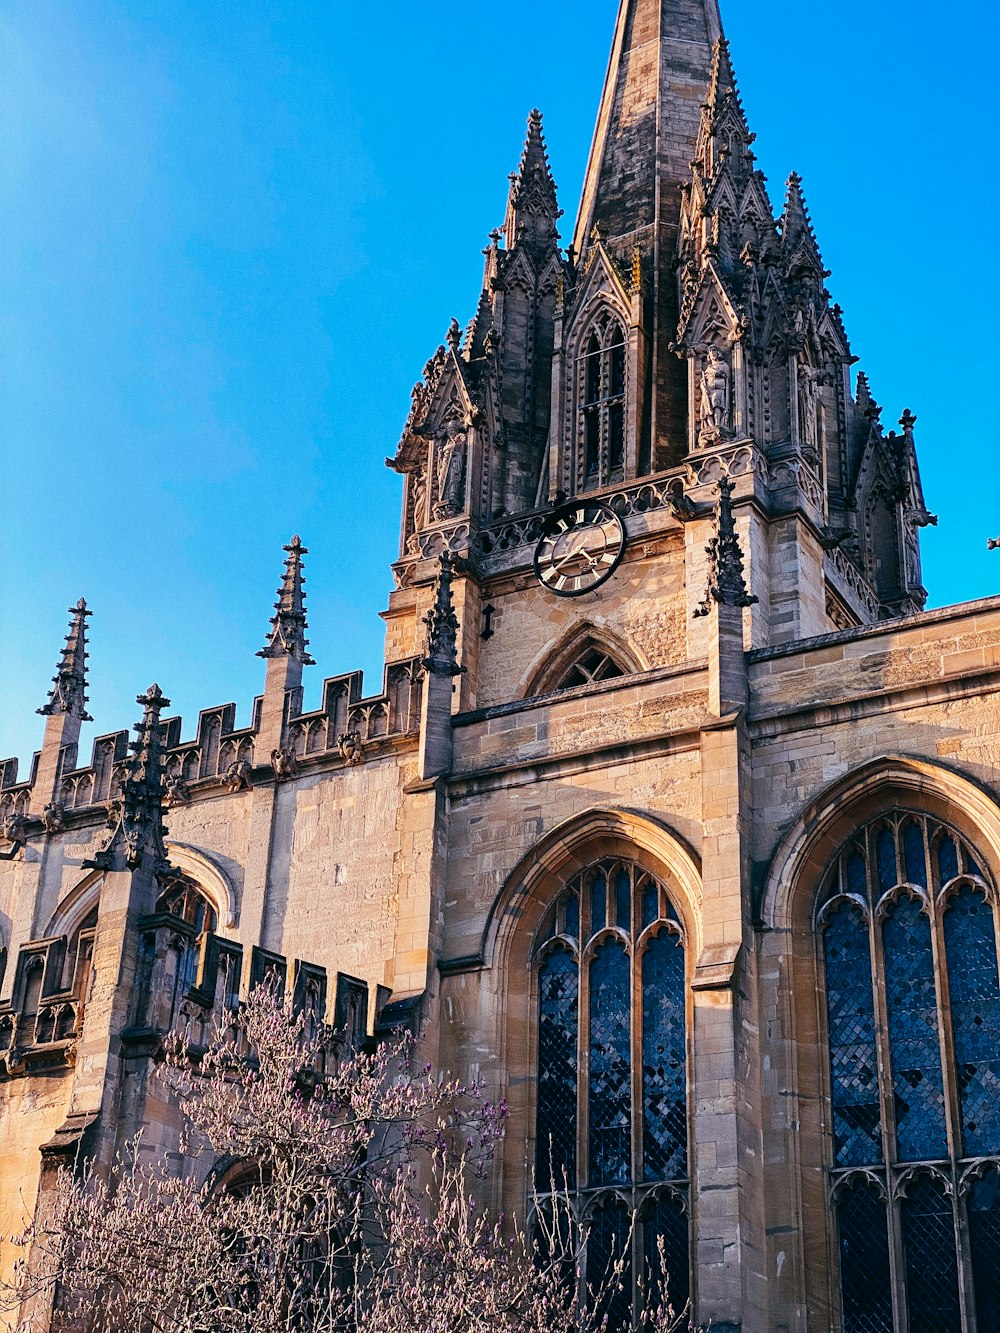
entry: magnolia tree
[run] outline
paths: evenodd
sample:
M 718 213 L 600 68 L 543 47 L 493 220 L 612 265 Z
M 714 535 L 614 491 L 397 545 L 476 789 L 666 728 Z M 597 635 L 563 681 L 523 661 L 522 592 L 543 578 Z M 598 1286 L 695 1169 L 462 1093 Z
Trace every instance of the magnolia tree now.
M 483 1098 L 480 1089 L 436 1078 L 429 1066 L 414 1067 L 412 1043 L 403 1039 L 327 1068 L 323 1039 L 265 988 L 258 988 L 197 1058 L 178 1035 L 170 1039 L 159 1075 L 179 1105 L 185 1127 L 181 1150 L 190 1169 L 179 1174 L 168 1157 L 150 1166 L 135 1141 L 107 1174 L 64 1170 L 29 1230 L 15 1240 L 19 1255 L 14 1282 L 0 1288 L 0 1313 L 51 1306 L 55 1333 L 556 1333 L 602 1333 L 626 1266 L 611 1269 L 598 1292 L 586 1289 L 579 1260 L 585 1238 L 564 1194 L 532 1223 L 531 1238 L 513 1219 L 491 1218 L 473 1201 L 474 1178 L 483 1176 L 504 1130 L 505 1109 Z M 649 1333 L 669 1333 L 689 1326 L 685 1314 L 671 1311 L 654 1282 L 638 1323 Z

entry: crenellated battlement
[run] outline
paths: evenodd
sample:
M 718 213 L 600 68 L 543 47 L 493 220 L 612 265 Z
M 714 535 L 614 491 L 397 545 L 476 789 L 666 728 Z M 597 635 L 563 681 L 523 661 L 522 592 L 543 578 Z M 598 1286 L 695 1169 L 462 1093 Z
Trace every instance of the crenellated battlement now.
M 185 805 L 201 797 L 248 790 L 258 784 L 287 782 L 314 767 L 354 767 L 406 743 L 416 743 L 420 729 L 422 662 L 419 656 L 385 665 L 380 692 L 366 697 L 362 671 L 350 672 L 325 679 L 319 709 L 303 711 L 302 669 L 315 664 L 307 651 L 303 558 L 307 551 L 297 535 L 285 549 L 287 558 L 266 644 L 259 655 L 267 661 L 264 692 L 255 698 L 249 726 L 237 727 L 237 705 L 231 702 L 201 710 L 193 737 L 186 740 L 181 716 L 161 721 L 164 797 L 168 806 Z M 39 711 L 47 717 L 43 747 L 34 755 L 27 778 L 21 778 L 17 757 L 0 761 L 0 839 L 14 845 L 39 832 L 59 833 L 68 821 L 89 822 L 100 809 L 115 818 L 129 766 L 129 731 L 123 730 L 99 735 L 93 742 L 89 764 L 77 764 L 80 727 L 86 720 L 86 620 L 92 614 L 83 599 L 70 609 L 71 625 L 47 705 Z
M 301 686 L 287 692 L 281 747 L 266 753 L 259 743 L 264 696 L 255 698 L 250 726 L 237 728 L 235 702 L 201 710 L 193 738 L 184 741 L 182 717 L 167 718 L 162 723 L 167 804 L 178 805 L 226 789 L 233 791 L 248 789 L 258 782 L 287 780 L 312 767 L 334 764 L 354 767 L 405 740 L 414 740 L 419 730 L 422 661 L 417 657 L 385 666 L 380 693 L 365 696 L 363 672 L 357 671 L 325 679 L 320 708 L 303 713 Z M 123 730 L 95 737 L 88 765 L 66 767 L 76 758 L 73 748 L 66 748 L 55 801 L 46 802 L 47 815 L 32 819 L 32 795 L 39 768 L 40 751 L 34 756 L 28 780 L 18 782 L 18 759 L 0 760 L 0 829 L 10 836 L 17 831 L 11 823 L 40 824 L 52 831 L 69 813 L 111 804 L 119 799 L 127 769 L 129 733 Z

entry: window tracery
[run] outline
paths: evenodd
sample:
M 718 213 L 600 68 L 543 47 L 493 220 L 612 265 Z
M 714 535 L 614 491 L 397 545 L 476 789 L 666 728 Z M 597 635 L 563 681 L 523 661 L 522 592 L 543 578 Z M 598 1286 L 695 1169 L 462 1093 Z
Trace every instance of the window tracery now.
M 825 884 L 817 923 L 825 988 L 831 1145 L 830 1188 L 838 1260 L 842 1333 L 922 1333 L 945 1328 L 980 1333 L 1000 1327 L 1000 1285 L 996 1278 L 996 1248 L 1000 1235 L 1000 983 L 998 899 L 972 847 L 949 827 L 917 813 L 899 811 L 868 823 L 840 852 Z
M 686 965 L 684 934 L 662 883 L 637 863 L 606 859 L 589 867 L 567 885 L 540 930 L 534 950 L 537 1008 L 534 1204 L 541 1208 L 554 1191 L 567 1189 L 588 1232 L 585 1272 L 589 1287 L 598 1287 L 612 1264 L 624 1257 L 627 1276 L 622 1292 L 608 1297 L 609 1330 L 630 1329 L 642 1290 L 667 1283 L 669 1299 L 679 1312 L 688 1303 L 689 1277 Z
M 580 446 L 576 482 L 579 490 L 596 489 L 622 480 L 624 476 L 626 431 L 625 420 L 627 344 L 624 328 L 615 316 L 608 312 L 596 319 L 585 341 L 579 363 Z

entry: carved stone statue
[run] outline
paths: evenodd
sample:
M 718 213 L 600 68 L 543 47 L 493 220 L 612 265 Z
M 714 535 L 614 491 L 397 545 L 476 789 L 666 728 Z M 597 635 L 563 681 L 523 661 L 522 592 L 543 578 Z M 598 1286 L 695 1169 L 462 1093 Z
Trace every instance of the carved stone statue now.
M 276 781 L 280 782 L 294 778 L 298 772 L 298 766 L 296 756 L 292 750 L 283 747 L 274 749 L 271 754 L 271 761 Z
M 364 762 L 363 746 L 360 735 L 356 732 L 348 732 L 340 736 L 338 742 L 338 750 L 341 757 L 348 766 L 357 766 Z
M 225 771 L 224 780 L 230 792 L 237 792 L 250 789 L 252 785 L 252 773 L 251 766 L 245 758 L 240 758 L 232 762 Z
M 57 804 L 51 803 L 44 807 L 42 818 L 46 832 L 52 834 L 62 832 L 65 826 L 65 814 L 63 808 Z
M 798 383 L 800 439 L 803 450 L 808 454 L 816 455 L 819 447 L 818 414 L 818 391 L 821 373 L 808 364 L 800 364 L 798 368 Z
M 417 554 L 419 550 L 418 535 L 424 526 L 426 519 L 426 498 L 427 484 L 425 471 L 423 467 L 411 474 L 412 504 L 412 531 L 408 539 L 406 549 L 409 554 Z
M 165 780 L 165 799 L 168 806 L 175 806 L 189 803 L 191 799 L 187 784 L 178 773 L 170 773 Z
M 708 348 L 706 362 L 701 377 L 700 438 L 703 442 L 719 439 L 728 432 L 731 418 L 732 392 L 732 372 L 722 350 L 713 346 Z
M 27 822 L 24 816 L 13 812 L 5 817 L 2 824 L 2 835 L 5 840 L 12 843 L 25 841 L 27 832 Z
M 438 491 L 438 500 L 434 507 L 435 519 L 450 518 L 462 513 L 464 509 L 464 485 L 467 445 L 467 433 L 461 422 L 454 420 L 448 423 L 446 432 L 439 442 L 436 464 L 436 476 Z

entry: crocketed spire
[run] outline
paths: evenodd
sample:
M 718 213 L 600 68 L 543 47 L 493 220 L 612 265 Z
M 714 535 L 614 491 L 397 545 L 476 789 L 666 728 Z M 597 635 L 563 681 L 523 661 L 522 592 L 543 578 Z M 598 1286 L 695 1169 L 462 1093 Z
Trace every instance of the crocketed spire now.
M 37 711 L 42 715 L 67 714 L 83 722 L 92 721 L 86 710 L 87 696 L 86 663 L 87 659 L 86 632 L 86 620 L 92 613 L 82 597 L 75 606 L 68 610 L 72 618 L 48 703 Z
M 713 603 L 738 607 L 747 607 L 758 603 L 758 597 L 749 594 L 745 580 L 743 557 L 736 529 L 732 505 L 733 484 L 724 476 L 719 483 L 719 497 L 716 514 L 716 534 L 706 548 L 710 561 L 709 582 L 705 600 L 694 614 L 701 616 L 709 615 Z
M 130 743 L 132 756 L 122 790 L 121 828 L 123 837 L 126 863 L 133 869 L 140 867 L 145 849 L 151 850 L 157 864 L 165 862 L 163 811 L 164 784 L 163 779 L 161 713 L 170 703 L 156 683 L 136 699 L 144 710 L 142 720 L 136 726 L 137 739 Z
M 556 185 L 551 170 L 543 134 L 541 112 L 536 109 L 530 113 L 526 138 L 518 170 L 511 175 L 508 208 L 504 228 L 506 244 L 509 250 L 519 243 L 544 249 L 556 239 L 556 224 L 561 214 L 558 206 Z
M 448 551 L 441 554 L 435 589 L 435 603 L 424 619 L 428 632 L 427 656 L 422 663 L 431 674 L 455 676 L 461 674 L 463 669 L 457 662 L 457 637 L 460 626 L 453 604 L 452 583 L 454 572 L 454 559 Z
M 304 605 L 305 598 L 302 560 L 309 550 L 302 545 L 300 536 L 294 535 L 290 544 L 283 548 L 287 555 L 282 583 L 278 590 L 268 643 L 257 655 L 263 658 L 275 658 L 285 654 L 292 656 L 303 665 L 313 665 L 314 661 L 307 652 L 308 641 L 305 635 L 307 623 Z

